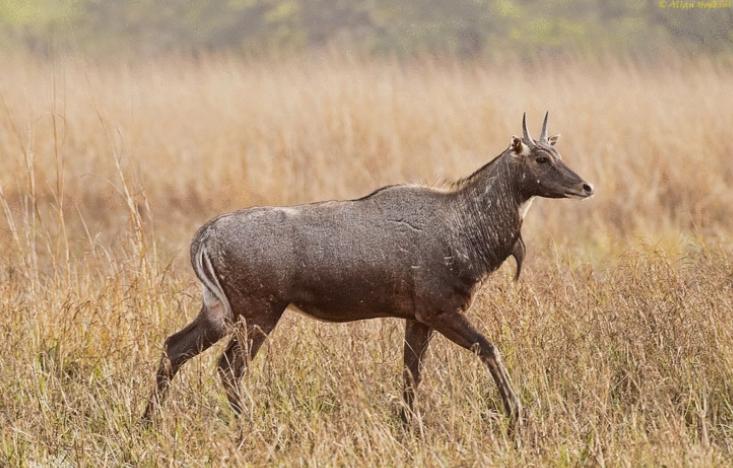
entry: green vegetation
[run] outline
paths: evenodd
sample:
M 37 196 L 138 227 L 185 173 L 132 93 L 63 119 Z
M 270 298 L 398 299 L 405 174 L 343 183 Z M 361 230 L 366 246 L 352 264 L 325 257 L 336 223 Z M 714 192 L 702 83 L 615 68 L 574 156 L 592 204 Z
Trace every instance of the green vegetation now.
M 141 54 L 154 55 L 169 52 L 228 52 L 260 55 L 290 53 L 312 48 L 349 48 L 361 53 L 407 56 L 426 53 L 440 53 L 464 57 L 531 56 L 562 53 L 594 54 L 623 52 L 652 57 L 661 51 L 674 50 L 689 54 L 729 52 L 733 50 L 733 2 L 605 0 L 411 0 L 404 1 L 292 0 L 174 0 L 163 2 L 151 0 L 3 0 L 0 4 L 0 36 L 4 49 L 26 48 L 43 53 L 67 48 L 99 55 Z

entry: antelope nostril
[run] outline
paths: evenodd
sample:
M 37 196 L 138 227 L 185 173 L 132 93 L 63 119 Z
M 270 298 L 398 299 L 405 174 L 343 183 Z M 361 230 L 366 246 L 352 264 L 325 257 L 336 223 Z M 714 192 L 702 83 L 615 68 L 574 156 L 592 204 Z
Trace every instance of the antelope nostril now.
M 589 195 L 593 193 L 593 189 L 592 185 L 585 183 L 582 186 L 583 191 L 587 194 L 589 194 Z

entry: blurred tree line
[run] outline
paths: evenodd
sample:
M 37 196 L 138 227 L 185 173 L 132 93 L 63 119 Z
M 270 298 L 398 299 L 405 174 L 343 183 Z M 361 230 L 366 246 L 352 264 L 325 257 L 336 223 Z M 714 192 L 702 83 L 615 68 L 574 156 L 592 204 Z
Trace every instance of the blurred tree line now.
M 346 48 L 360 52 L 404 56 L 426 53 L 442 53 L 465 57 L 508 55 L 520 57 L 537 54 L 564 53 L 630 52 L 652 56 L 665 48 L 690 53 L 731 53 L 733 47 L 733 1 L 621 0 L 206 0 L 0 0 L 0 49 L 26 48 L 43 54 L 63 48 L 106 55 L 118 53 L 152 55 L 168 52 L 228 52 L 252 54 L 290 53 L 310 48 Z

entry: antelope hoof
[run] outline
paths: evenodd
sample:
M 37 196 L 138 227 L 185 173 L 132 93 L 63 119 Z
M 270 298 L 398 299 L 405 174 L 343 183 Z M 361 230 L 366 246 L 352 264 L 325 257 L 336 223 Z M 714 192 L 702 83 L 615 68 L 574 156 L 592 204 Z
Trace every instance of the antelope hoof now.
M 509 433 L 512 435 L 517 435 L 519 432 L 523 424 L 525 415 L 524 410 L 520 401 L 515 398 L 510 406 L 509 413 Z
M 399 409 L 399 414 L 402 425 L 405 430 L 411 430 L 416 422 L 417 416 L 412 409 L 404 408 L 405 407 Z
M 146 429 L 151 427 L 153 423 L 153 415 L 146 411 L 143 415 L 139 420 L 139 423 L 142 428 Z

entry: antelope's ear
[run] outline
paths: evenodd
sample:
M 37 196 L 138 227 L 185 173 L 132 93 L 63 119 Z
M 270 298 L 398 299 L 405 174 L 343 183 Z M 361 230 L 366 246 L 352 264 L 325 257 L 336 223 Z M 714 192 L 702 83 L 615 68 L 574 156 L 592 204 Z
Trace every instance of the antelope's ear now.
M 512 151 L 515 156 L 519 156 L 520 155 L 525 156 L 529 154 L 529 148 L 522 140 L 522 139 L 516 136 L 512 137 L 511 147 Z
M 559 134 L 547 138 L 551 146 L 554 146 L 559 140 L 561 135 Z

